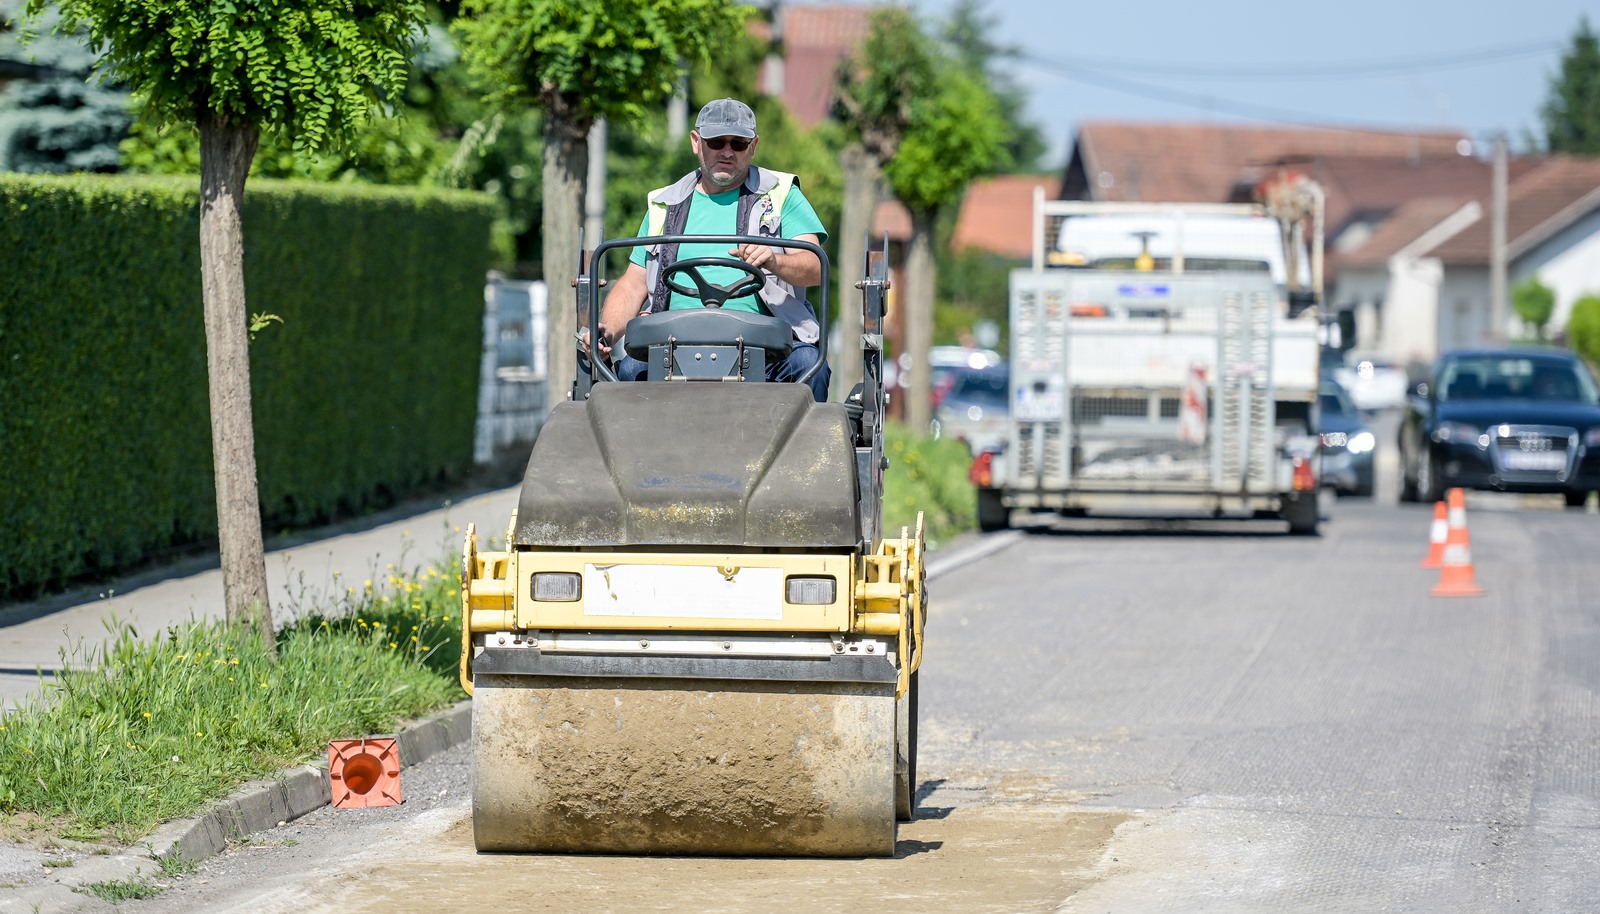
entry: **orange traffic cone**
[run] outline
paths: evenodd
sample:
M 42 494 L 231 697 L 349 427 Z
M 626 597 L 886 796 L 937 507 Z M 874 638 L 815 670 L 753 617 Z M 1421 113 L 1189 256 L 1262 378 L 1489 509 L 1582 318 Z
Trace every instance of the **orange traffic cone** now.
M 329 743 L 329 762 L 332 803 L 337 808 L 395 806 L 402 802 L 399 778 L 399 751 L 394 737 L 336 740 Z
M 1480 596 L 1484 591 L 1476 584 L 1470 549 L 1470 542 L 1465 519 L 1464 496 L 1461 489 L 1451 489 L 1448 494 L 1448 533 L 1442 559 L 1440 580 L 1430 592 L 1436 596 Z
M 1436 502 L 1434 516 L 1430 529 L 1430 547 L 1428 555 L 1421 563 L 1420 567 L 1427 568 L 1442 568 L 1444 550 L 1446 545 L 1449 527 L 1446 502 L 1441 500 Z

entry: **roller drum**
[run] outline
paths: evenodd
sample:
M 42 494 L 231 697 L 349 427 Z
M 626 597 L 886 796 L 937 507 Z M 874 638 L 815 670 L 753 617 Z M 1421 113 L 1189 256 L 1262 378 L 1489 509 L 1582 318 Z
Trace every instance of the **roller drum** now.
M 893 683 L 666 679 L 609 677 L 478 675 L 475 684 L 473 723 L 474 769 L 473 809 L 476 846 L 481 851 L 587 852 L 734 855 L 891 856 L 894 850 L 896 809 L 896 702 Z

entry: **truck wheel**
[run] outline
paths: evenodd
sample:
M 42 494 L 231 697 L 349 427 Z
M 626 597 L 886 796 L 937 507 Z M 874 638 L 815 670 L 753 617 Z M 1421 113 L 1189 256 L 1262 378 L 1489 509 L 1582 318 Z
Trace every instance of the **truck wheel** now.
M 1313 492 L 1284 504 L 1281 513 L 1282 518 L 1288 523 L 1290 535 L 1306 535 L 1313 536 L 1318 534 L 1319 510 L 1318 500 Z
M 977 520 L 979 529 L 984 532 L 993 532 L 1007 529 L 1010 525 L 1010 511 L 1004 504 L 1001 490 L 989 488 L 978 488 L 977 493 Z

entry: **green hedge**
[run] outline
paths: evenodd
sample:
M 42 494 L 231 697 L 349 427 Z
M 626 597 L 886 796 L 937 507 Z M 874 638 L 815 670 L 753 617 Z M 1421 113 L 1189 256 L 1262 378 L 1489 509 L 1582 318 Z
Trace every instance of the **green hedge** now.
M 198 242 L 197 179 L 0 177 L 0 456 L 0 598 L 27 596 L 77 576 L 126 567 L 170 546 L 213 539 L 216 528 Z M 282 316 L 251 344 L 256 449 L 263 511 L 269 528 L 314 522 L 387 503 L 405 491 L 470 470 L 492 201 L 475 193 L 254 181 L 248 187 L 244 220 L 248 309 Z
M 1600 295 L 1588 294 L 1575 301 L 1566 328 L 1566 333 L 1569 346 L 1593 365 L 1600 366 Z

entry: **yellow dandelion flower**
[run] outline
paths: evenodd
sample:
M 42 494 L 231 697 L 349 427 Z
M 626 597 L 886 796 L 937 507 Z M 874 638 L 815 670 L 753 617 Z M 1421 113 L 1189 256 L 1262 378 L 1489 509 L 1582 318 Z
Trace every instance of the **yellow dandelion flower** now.
M 431 650 L 431 647 L 425 645 L 421 647 L 421 651 L 426 651 Z
M 370 590 L 373 585 L 371 579 L 364 580 L 364 587 Z
M 195 734 L 196 737 L 203 737 L 205 733 L 197 731 Z
M 179 654 L 176 659 L 179 660 L 183 660 L 187 659 L 187 655 L 185 654 Z
M 390 642 L 389 645 L 391 649 L 393 649 L 397 647 L 397 643 L 395 642 Z
M 416 635 L 412 635 L 409 639 L 413 642 L 417 642 L 418 640 L 417 636 Z
M 146 719 L 152 719 L 152 716 L 150 712 L 144 712 L 143 717 Z
M 228 660 L 230 665 L 239 665 L 240 661 L 236 658 Z
M 233 682 L 235 681 L 235 677 L 230 676 L 228 679 L 229 682 Z

